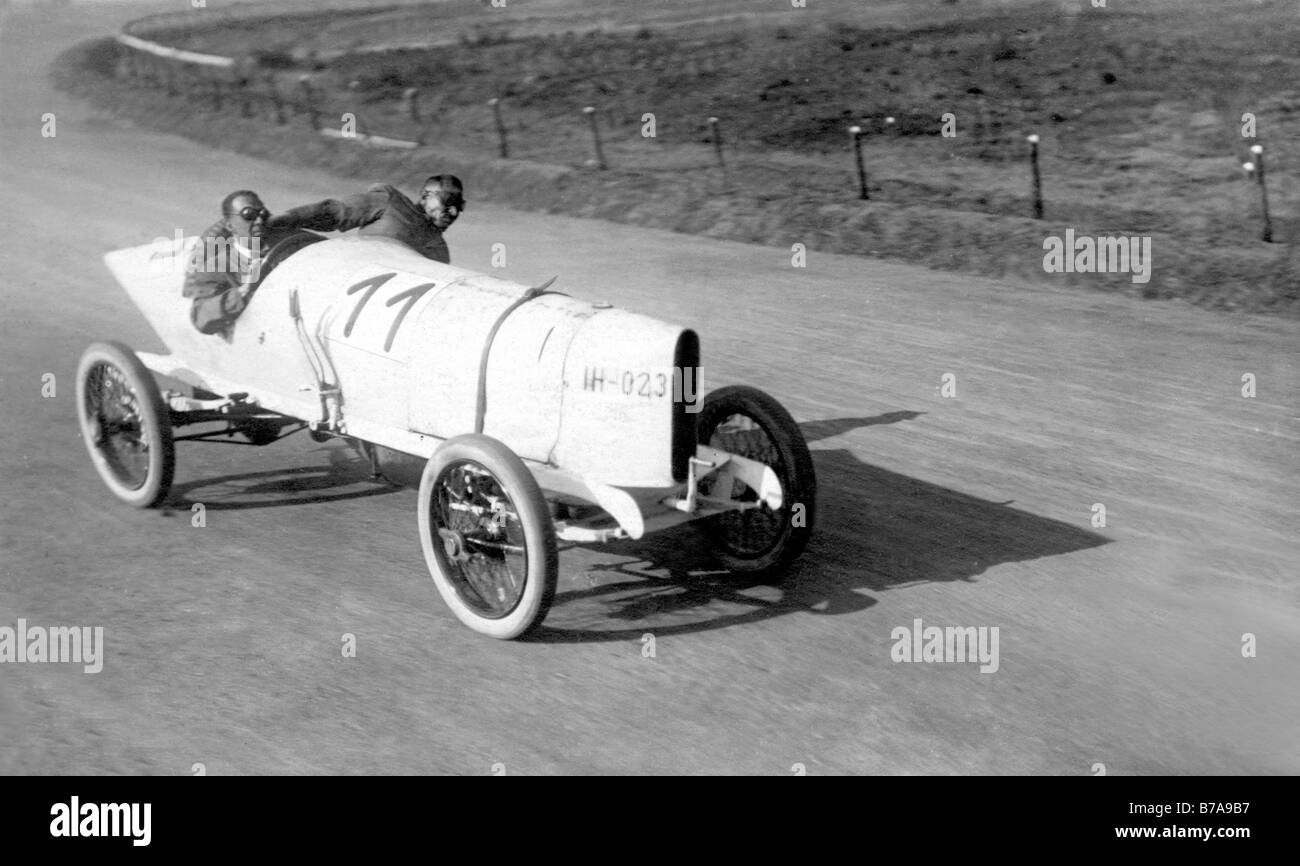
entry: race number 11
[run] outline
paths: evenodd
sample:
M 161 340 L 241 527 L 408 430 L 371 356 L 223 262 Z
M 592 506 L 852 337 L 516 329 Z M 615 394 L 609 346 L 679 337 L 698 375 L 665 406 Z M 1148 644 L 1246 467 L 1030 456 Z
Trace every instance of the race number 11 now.
M 435 283 L 424 283 L 398 293 L 387 300 L 385 305 L 390 308 L 402 301 L 406 302 L 395 317 L 384 342 L 384 352 L 390 351 L 399 328 L 410 310 L 418 300 L 435 287 Z M 344 336 L 349 337 L 363 309 L 377 290 L 397 274 L 390 273 L 369 278 L 353 285 L 347 291 L 348 296 L 361 293 L 344 327 Z

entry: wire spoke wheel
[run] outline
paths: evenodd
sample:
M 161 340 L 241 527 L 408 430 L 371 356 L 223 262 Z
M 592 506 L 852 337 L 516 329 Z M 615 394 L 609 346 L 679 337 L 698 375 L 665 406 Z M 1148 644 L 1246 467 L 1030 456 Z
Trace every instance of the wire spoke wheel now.
M 730 386 L 710 393 L 705 399 L 698 419 L 698 441 L 716 449 L 765 464 L 775 473 L 781 485 L 782 505 L 774 510 L 760 500 L 757 492 L 736 478 L 730 490 L 705 488 L 707 493 L 754 506 L 718 515 L 704 522 L 704 528 L 714 542 L 715 554 L 722 563 L 733 570 L 779 577 L 808 543 L 815 516 L 816 481 L 812 459 L 799 426 L 776 400 L 758 389 L 742 386 Z
M 444 600 L 462 622 L 481 633 L 504 639 L 517 637 L 541 623 L 553 598 L 558 575 L 558 554 L 553 524 L 541 491 L 522 461 L 500 442 L 485 436 L 469 435 L 447 440 L 430 459 L 421 482 L 419 508 L 421 542 L 433 580 Z
M 170 419 L 151 373 L 128 348 L 118 343 L 97 343 L 88 348 L 80 362 L 77 377 L 77 407 L 83 438 L 94 465 L 102 480 L 119 499 L 139 507 L 151 507 L 163 499 L 170 487 L 174 469 L 174 449 Z
M 784 526 L 789 519 L 793 504 L 787 496 L 780 509 L 772 510 L 764 502 L 753 508 L 725 513 L 716 518 L 715 531 L 729 550 L 737 556 L 753 559 L 761 557 L 773 550 L 782 540 Z M 714 430 L 707 443 L 711 447 L 760 462 L 772 468 L 779 478 L 785 479 L 788 473 L 775 442 L 756 420 L 746 414 L 738 413 L 729 416 Z M 758 493 L 739 480 L 733 480 L 730 498 L 747 503 L 758 503 Z M 728 491 L 712 491 L 714 495 L 728 495 Z
M 508 614 L 517 606 L 527 579 L 526 541 L 516 507 L 495 477 L 482 466 L 471 461 L 461 461 L 445 467 L 435 482 L 435 509 L 433 520 L 444 543 L 443 553 L 455 575 L 453 582 L 463 601 L 485 617 L 499 618 Z
M 110 469 L 127 488 L 137 490 L 144 485 L 148 476 L 149 446 L 145 420 L 141 416 L 138 398 L 128 385 L 123 374 L 117 367 L 101 362 L 95 364 L 88 373 L 87 402 L 84 410 L 98 431 L 96 444 Z

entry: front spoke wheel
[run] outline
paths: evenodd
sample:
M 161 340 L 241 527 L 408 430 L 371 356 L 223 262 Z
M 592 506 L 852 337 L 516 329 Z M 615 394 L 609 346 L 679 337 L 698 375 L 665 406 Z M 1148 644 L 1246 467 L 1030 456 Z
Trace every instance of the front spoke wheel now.
M 421 481 L 419 505 L 420 538 L 432 577 L 443 599 L 461 621 L 478 632 L 505 639 L 518 637 L 541 623 L 552 601 L 558 576 L 558 552 L 553 524 L 545 501 L 535 479 L 517 455 L 496 440 L 477 434 L 448 439 L 430 459 Z

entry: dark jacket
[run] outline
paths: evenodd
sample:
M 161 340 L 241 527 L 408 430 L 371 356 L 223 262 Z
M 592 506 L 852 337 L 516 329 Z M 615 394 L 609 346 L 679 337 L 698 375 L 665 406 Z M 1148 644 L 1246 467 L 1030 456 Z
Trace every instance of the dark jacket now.
M 246 300 L 237 290 L 253 263 L 234 246 L 234 236 L 223 219 L 209 227 L 200 237 L 188 263 L 183 295 L 192 299 L 191 320 L 201 333 L 228 335 L 235 321 L 245 308 Z
M 449 264 L 449 251 L 441 233 L 430 221 L 419 206 L 391 185 L 377 184 L 364 193 L 341 199 L 327 199 L 317 203 L 293 208 L 268 220 L 268 226 L 274 228 L 304 228 L 319 231 L 343 231 L 358 229 L 361 234 L 382 236 L 399 240 L 431 260 Z

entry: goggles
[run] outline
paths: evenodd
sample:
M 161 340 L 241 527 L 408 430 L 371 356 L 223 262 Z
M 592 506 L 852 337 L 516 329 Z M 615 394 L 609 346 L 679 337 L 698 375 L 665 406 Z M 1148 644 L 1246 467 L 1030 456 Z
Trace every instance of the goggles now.
M 440 202 L 448 213 L 453 216 L 459 216 L 464 210 L 464 201 L 461 197 L 448 194 L 436 189 L 432 190 L 427 189 L 423 192 L 422 200 L 433 198 Z
M 258 208 L 249 206 L 243 208 L 237 212 L 237 215 L 247 222 L 255 222 L 258 218 L 265 219 L 270 217 L 270 211 L 264 207 Z

